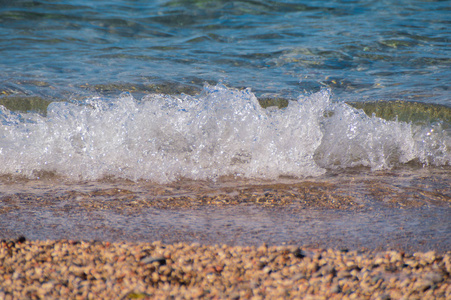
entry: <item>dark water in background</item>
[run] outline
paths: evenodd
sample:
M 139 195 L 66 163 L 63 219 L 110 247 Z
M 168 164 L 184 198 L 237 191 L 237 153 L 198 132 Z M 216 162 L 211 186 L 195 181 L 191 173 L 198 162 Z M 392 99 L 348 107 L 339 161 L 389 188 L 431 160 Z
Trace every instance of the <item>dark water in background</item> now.
M 48 100 L 59 99 L 65 100 L 82 95 L 91 96 L 98 92 L 144 91 L 154 90 L 196 92 L 206 81 L 214 84 L 220 81 L 232 87 L 251 87 L 257 96 L 279 96 L 295 98 L 302 92 L 316 92 L 322 87 L 331 87 L 336 100 L 353 101 L 395 100 L 418 101 L 450 105 L 451 51 L 449 46 L 451 37 L 450 1 L 266 1 L 197 1 L 193 0 L 141 1 L 67 1 L 0 1 L 0 90 L 5 95 L 39 95 Z

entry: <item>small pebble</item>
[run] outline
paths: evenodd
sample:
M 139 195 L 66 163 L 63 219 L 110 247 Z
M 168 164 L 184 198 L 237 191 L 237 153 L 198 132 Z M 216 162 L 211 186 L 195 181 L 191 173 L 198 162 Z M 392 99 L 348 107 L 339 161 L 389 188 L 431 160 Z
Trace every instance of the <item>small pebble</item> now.
M 378 252 L 304 248 L 291 246 L 269 246 L 265 244 L 259 247 L 218 245 L 209 246 L 196 243 L 167 245 L 160 242 L 147 243 L 115 242 L 33 241 L 19 239 L 12 241 L 5 241 L 0 244 L 0 299 L 88 299 L 162 299 L 166 298 L 185 299 L 308 299 L 399 299 L 406 295 L 411 299 L 451 299 L 450 261 L 451 251 L 442 255 L 434 252 L 418 253 Z

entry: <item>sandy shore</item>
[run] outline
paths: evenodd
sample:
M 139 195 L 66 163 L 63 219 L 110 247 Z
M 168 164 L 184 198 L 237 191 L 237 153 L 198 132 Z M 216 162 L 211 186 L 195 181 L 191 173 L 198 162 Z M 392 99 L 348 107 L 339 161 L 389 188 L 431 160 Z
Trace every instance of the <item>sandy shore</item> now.
M 64 240 L 56 241 L 29 241 L 21 239 L 0 242 L 0 299 L 207 299 L 425 299 L 451 299 L 451 252 L 439 255 L 432 251 L 425 253 L 408 253 L 392 251 L 373 252 L 369 251 L 343 251 L 276 246 L 249 247 L 218 245 L 211 246 L 179 243 L 166 246 L 160 242 L 138 243 L 81 242 Z

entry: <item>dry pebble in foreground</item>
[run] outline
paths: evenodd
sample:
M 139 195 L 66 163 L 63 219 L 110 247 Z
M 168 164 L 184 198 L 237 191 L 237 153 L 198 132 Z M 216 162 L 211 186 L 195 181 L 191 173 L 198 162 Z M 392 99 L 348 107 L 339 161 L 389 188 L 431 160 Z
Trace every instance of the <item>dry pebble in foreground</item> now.
M 394 251 L 378 252 L 339 251 L 316 249 L 304 249 L 296 247 L 253 247 L 207 246 L 196 244 L 184 244 L 164 245 L 158 242 L 150 243 L 127 243 L 56 241 L 28 241 L 23 238 L 15 241 L 2 241 L 0 247 L 0 299 L 194 299 L 388 299 L 451 299 L 451 252 L 439 255 L 434 252 L 408 254 Z

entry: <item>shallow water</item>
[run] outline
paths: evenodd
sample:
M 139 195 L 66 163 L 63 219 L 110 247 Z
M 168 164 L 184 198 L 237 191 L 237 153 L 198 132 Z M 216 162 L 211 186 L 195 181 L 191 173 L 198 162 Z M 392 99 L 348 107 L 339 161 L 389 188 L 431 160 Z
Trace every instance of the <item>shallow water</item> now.
M 313 180 L 300 181 L 292 178 L 276 181 L 247 180 L 241 181 L 231 178 L 224 178 L 215 182 L 207 181 L 184 181 L 161 185 L 143 181 L 137 183 L 117 180 L 83 183 L 63 182 L 50 178 L 43 180 L 32 180 L 16 178 L 2 178 L 0 200 L 0 231 L 3 238 L 14 238 L 23 235 L 30 239 L 63 239 L 148 241 L 161 240 L 166 243 L 185 242 L 198 242 L 207 244 L 258 245 L 265 243 L 272 245 L 291 244 L 315 247 L 331 247 L 337 249 L 401 250 L 410 252 L 434 250 L 440 252 L 451 251 L 451 226 L 448 221 L 451 217 L 451 201 L 449 169 L 400 169 L 388 172 L 374 172 L 359 170 L 344 173 L 332 173 Z

